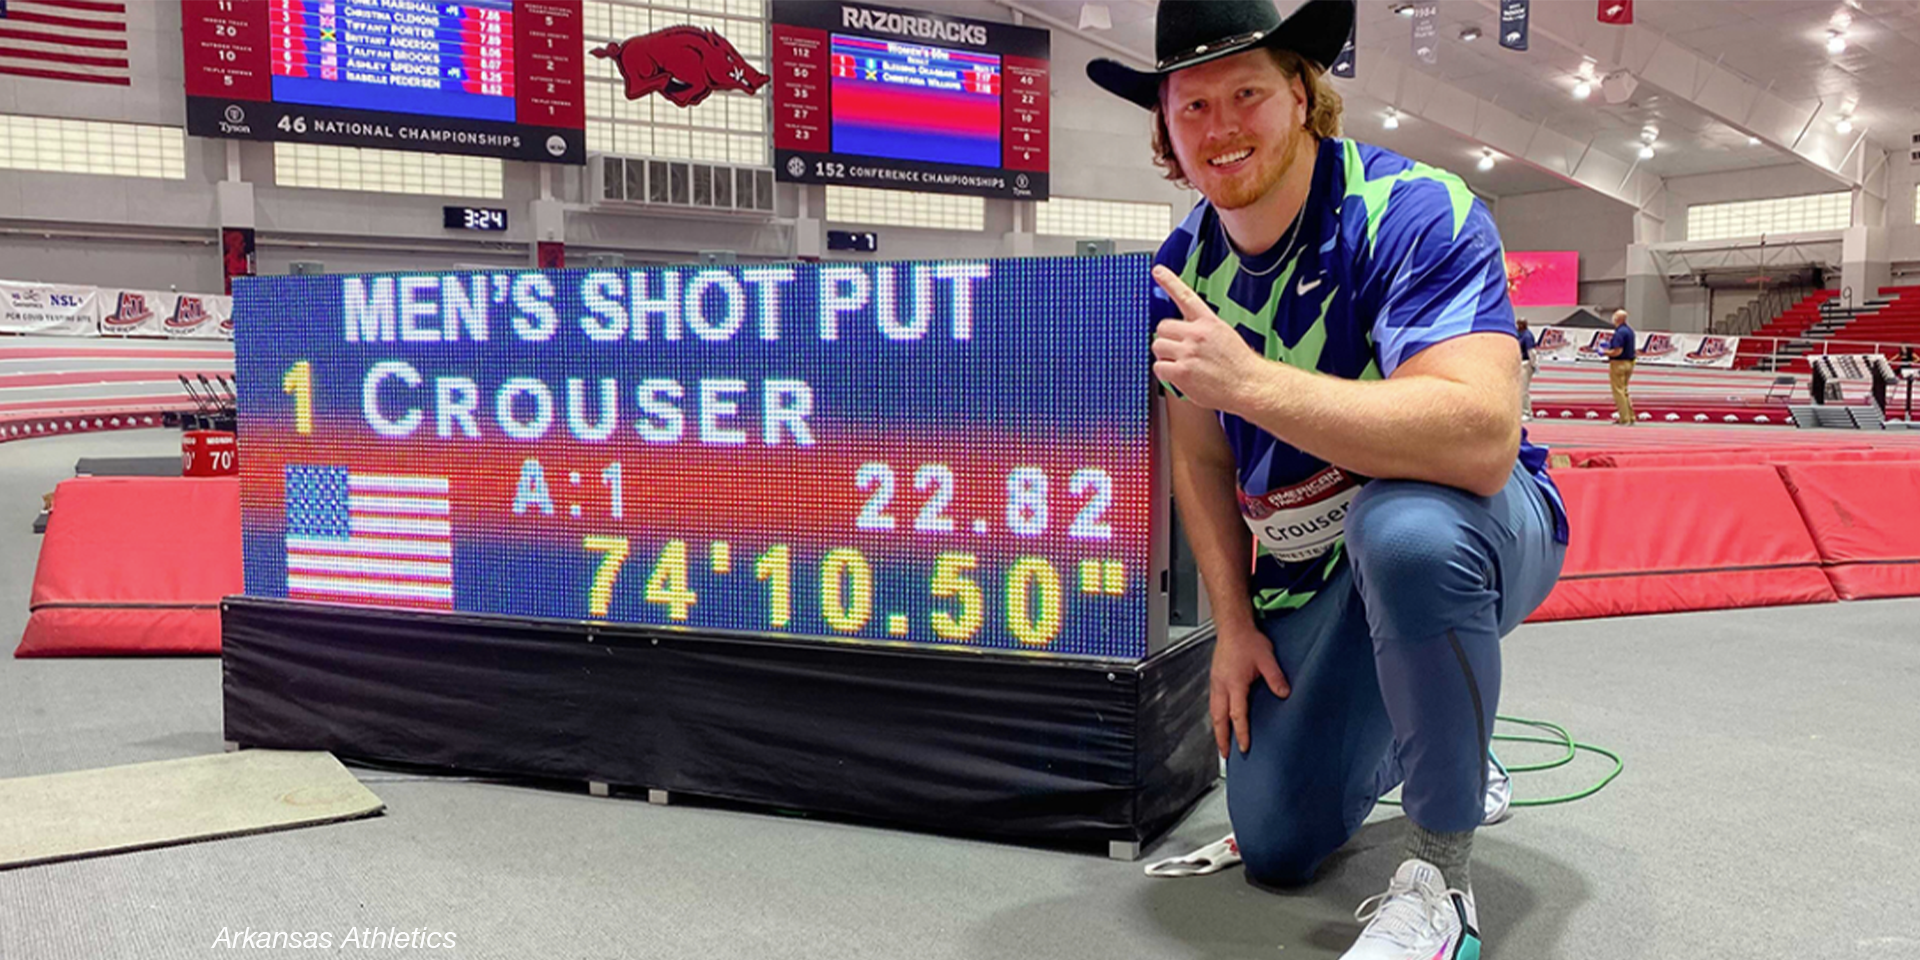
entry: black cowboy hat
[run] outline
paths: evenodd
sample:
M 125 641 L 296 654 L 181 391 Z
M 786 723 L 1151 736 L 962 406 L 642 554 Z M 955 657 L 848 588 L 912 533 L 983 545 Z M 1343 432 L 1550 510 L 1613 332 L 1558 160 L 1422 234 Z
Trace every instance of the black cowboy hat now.
M 1160 0 L 1157 9 L 1155 67 L 1149 71 L 1134 70 L 1113 59 L 1093 59 L 1085 69 L 1090 79 L 1105 90 L 1148 109 L 1157 104 L 1161 80 L 1174 71 L 1263 46 L 1270 46 L 1294 51 L 1322 69 L 1329 67 L 1343 48 L 1355 21 L 1355 0 L 1308 0 L 1282 21 L 1271 0 Z

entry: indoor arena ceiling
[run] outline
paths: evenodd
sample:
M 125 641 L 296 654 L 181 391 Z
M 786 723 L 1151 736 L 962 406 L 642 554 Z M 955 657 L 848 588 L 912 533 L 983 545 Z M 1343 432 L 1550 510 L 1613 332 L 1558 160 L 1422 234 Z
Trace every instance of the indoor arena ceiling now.
M 1457 170 L 1484 193 L 1506 195 L 1564 188 L 1588 150 L 1605 156 L 1604 176 L 1623 169 L 1665 178 L 1798 162 L 1830 171 L 1839 187 L 1878 174 L 1883 150 L 1901 162 L 1920 117 L 1920 5 L 1906 0 L 1664 0 L 1638 3 L 1633 27 L 1597 23 L 1595 4 L 1581 0 L 1533 0 L 1530 51 L 1503 50 L 1496 41 L 1497 0 L 1439 0 L 1435 4 L 1439 43 L 1431 65 L 1413 54 L 1411 21 L 1396 0 L 1362 0 L 1357 34 L 1357 79 L 1340 83 L 1349 105 L 1348 133 Z M 1142 64 L 1152 56 L 1154 0 L 1009 0 L 1004 4 L 1126 51 Z M 1562 160 L 1529 152 L 1525 163 L 1505 156 L 1542 139 L 1517 123 L 1556 133 Z M 1622 67 L 1636 78 L 1632 93 L 1610 98 L 1599 78 Z M 1104 7 L 1111 28 L 1079 28 L 1085 7 Z M 1478 171 L 1475 162 L 1486 146 L 1504 147 L 1493 171 Z M 1426 105 L 1433 89 L 1446 91 L 1448 109 L 1407 109 Z M 1574 98 L 1584 69 L 1595 79 L 1589 97 Z M 1390 104 L 1399 104 L 1400 128 L 1383 129 Z M 1654 140 L 1651 160 L 1638 156 L 1647 137 Z M 1590 163 L 1581 182 L 1596 180 Z

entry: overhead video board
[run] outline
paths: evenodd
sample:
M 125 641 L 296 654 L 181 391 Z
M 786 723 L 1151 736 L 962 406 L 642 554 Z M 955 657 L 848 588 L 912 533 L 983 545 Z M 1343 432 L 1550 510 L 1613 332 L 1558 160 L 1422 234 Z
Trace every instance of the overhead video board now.
M 246 589 L 254 596 L 481 614 L 610 621 L 758 634 L 1138 659 L 1147 652 L 1152 530 L 1146 261 L 1142 257 L 840 265 L 806 264 L 624 270 L 253 278 L 237 284 L 236 311 Z
M 1049 35 L 1045 30 L 832 0 L 775 0 L 772 6 L 775 167 L 781 180 L 1046 200 L 1049 186 Z
M 585 163 L 582 0 L 183 0 L 188 132 L 192 135 L 427 151 L 576 164 Z

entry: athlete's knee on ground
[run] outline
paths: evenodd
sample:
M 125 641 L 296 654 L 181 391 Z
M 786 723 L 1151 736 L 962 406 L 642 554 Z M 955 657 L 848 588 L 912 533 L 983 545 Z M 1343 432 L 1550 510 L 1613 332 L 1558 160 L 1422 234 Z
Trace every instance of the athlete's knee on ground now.
M 1346 835 L 1329 836 L 1305 828 L 1301 820 L 1275 815 L 1255 818 L 1252 823 L 1244 823 L 1240 817 L 1234 820 L 1235 835 L 1249 879 L 1260 885 L 1278 887 L 1297 886 L 1311 881 L 1320 864 L 1344 843 Z
M 1309 882 L 1322 861 L 1351 837 L 1341 805 L 1340 792 L 1324 770 L 1299 771 L 1307 780 L 1294 780 L 1276 789 L 1248 790 L 1249 783 L 1269 783 L 1269 778 L 1254 778 L 1250 769 L 1229 772 L 1229 810 L 1240 852 L 1250 878 L 1262 886 L 1292 886 Z M 1235 777 L 1239 777 L 1242 790 L 1234 790 Z

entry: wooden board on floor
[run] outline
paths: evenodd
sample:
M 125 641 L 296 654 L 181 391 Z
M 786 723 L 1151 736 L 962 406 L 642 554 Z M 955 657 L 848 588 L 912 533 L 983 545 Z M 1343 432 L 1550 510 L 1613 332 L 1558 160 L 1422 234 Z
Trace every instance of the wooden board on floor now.
M 47 775 L 0 780 L 0 869 L 4 869 L 353 819 L 378 814 L 385 805 L 327 752 L 248 750 L 238 752 Z

